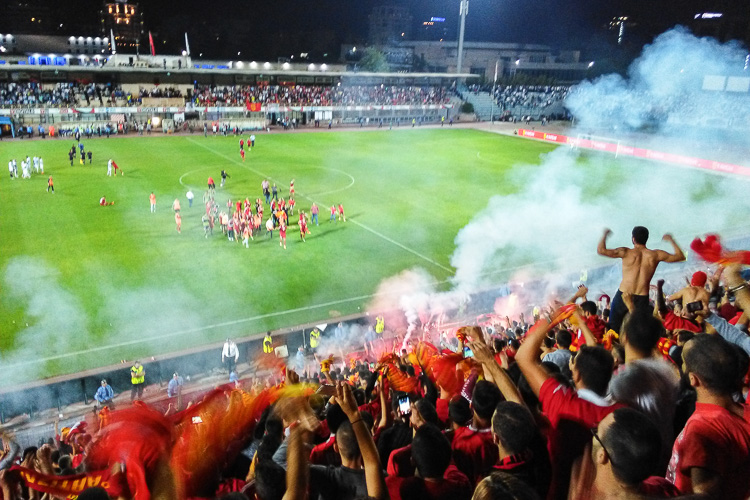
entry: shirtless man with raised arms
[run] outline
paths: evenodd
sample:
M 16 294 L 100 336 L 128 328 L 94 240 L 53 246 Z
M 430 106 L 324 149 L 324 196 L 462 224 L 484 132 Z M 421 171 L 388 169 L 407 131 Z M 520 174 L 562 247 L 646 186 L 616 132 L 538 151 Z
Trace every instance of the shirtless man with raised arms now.
M 611 249 L 606 249 L 606 239 L 612 233 L 610 229 L 605 230 L 597 249 L 597 253 L 606 257 L 622 259 L 622 271 L 623 277 L 618 290 L 612 302 L 610 316 L 610 328 L 619 333 L 621 324 L 628 310 L 623 301 L 622 293 L 630 294 L 635 308 L 648 307 L 650 282 L 660 262 L 680 262 L 685 260 L 684 254 L 670 234 L 665 234 L 662 239 L 668 242 L 674 247 L 674 255 L 662 250 L 651 250 L 645 246 L 649 236 L 648 228 L 637 226 L 632 230 L 632 238 L 633 248 L 622 247 Z

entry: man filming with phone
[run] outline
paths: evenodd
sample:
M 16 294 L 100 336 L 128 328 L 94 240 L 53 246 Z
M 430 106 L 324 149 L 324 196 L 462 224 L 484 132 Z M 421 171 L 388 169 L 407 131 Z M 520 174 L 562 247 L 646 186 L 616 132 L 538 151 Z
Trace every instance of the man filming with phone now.
M 666 298 L 670 301 L 681 301 L 683 308 L 683 315 L 691 319 L 695 317 L 695 313 L 703 309 L 705 304 L 708 304 L 710 297 L 708 290 L 704 287 L 707 281 L 707 274 L 702 271 L 698 271 L 693 274 L 689 285 L 683 288 L 674 294 Z

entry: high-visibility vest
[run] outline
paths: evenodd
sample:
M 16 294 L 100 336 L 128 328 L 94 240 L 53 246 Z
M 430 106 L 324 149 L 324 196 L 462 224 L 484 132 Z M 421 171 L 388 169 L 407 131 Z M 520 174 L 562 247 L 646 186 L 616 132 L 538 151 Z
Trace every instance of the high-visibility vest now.
M 376 318 L 376 325 L 375 330 L 377 334 L 382 334 L 384 330 L 384 319 L 381 315 Z
M 145 379 L 144 367 L 142 365 L 138 367 L 131 367 L 131 382 L 133 385 L 140 384 L 144 383 Z
M 310 332 L 310 347 L 314 349 L 315 348 L 317 348 L 319 341 L 320 334 L 319 330 L 315 329 Z
M 272 340 L 271 336 L 266 336 L 263 341 L 263 351 L 268 354 L 273 352 L 272 341 Z

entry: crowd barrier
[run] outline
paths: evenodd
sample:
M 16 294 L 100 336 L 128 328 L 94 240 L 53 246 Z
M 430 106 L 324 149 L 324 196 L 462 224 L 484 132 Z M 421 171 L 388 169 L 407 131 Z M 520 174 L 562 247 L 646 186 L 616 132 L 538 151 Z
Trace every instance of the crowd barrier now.
M 721 162 L 654 150 L 627 146 L 617 143 L 587 138 L 577 138 L 553 133 L 524 129 L 518 129 L 517 134 L 522 137 L 535 139 L 587 149 L 640 158 L 644 158 L 684 166 L 743 176 L 750 177 L 750 167 Z

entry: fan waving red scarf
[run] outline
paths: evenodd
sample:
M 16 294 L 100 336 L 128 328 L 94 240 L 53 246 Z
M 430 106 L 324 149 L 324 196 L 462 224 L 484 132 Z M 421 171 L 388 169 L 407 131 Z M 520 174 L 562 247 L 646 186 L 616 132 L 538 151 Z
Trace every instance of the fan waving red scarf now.
M 750 265 L 750 251 L 731 251 L 725 250 L 721 243 L 719 235 L 713 234 L 708 234 L 704 240 L 697 238 L 691 243 L 690 248 L 700 256 L 705 261 L 725 266 L 731 264 L 739 263 L 741 264 Z

